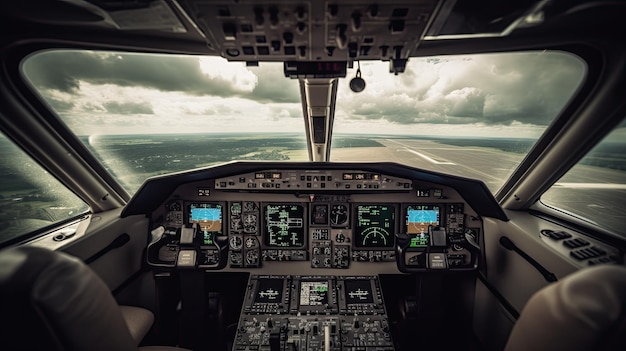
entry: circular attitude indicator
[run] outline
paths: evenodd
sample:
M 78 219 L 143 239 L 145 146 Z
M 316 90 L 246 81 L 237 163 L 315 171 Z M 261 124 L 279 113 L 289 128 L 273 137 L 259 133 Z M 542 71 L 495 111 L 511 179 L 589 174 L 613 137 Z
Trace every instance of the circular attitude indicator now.
M 221 233 L 222 227 L 222 208 L 220 204 L 204 203 L 193 203 L 189 205 L 189 223 L 197 223 L 201 231 L 206 233 L 213 232 Z
M 240 250 L 243 246 L 243 239 L 239 236 L 232 236 L 229 240 L 230 248 L 234 250 Z
M 388 246 L 389 232 L 383 228 L 377 227 L 370 227 L 365 229 L 362 233 L 362 241 L 361 246 L 366 247 L 384 247 Z
M 330 215 L 330 219 L 331 225 L 336 226 L 342 226 L 346 224 L 348 220 L 348 211 L 347 206 L 342 204 L 337 204 L 339 205 L 333 205 L 331 211 Z
M 253 233 L 257 231 L 257 215 L 255 214 L 248 214 L 244 216 L 243 221 L 244 231 L 247 233 Z
M 427 233 L 430 226 L 439 226 L 439 207 L 432 205 L 411 205 L 407 207 L 406 217 L 407 231 L 408 234 L 417 234 L 422 235 Z

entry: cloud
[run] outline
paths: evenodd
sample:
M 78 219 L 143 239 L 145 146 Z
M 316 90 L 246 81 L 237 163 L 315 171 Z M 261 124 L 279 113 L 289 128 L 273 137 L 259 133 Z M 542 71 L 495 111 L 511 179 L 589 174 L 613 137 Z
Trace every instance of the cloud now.
M 256 131 L 262 129 L 288 131 L 302 130 L 299 81 L 285 78 L 280 63 L 263 63 L 258 67 L 247 67 L 242 63 L 230 63 L 218 58 L 66 51 L 41 53 L 26 60 L 23 71 L 52 107 L 65 119 L 69 119 L 84 133 L 89 133 L 90 121 L 95 131 L 103 122 L 112 130 L 115 125 L 124 125 L 126 133 L 134 125 L 143 127 L 142 132 L 172 132 L 192 129 L 196 131 Z M 547 126 L 574 92 L 584 73 L 584 63 L 568 54 L 556 52 L 532 52 L 515 54 L 494 54 L 410 59 L 405 73 L 396 76 L 388 72 L 388 62 L 373 61 L 361 63 L 362 76 L 367 82 L 366 90 L 353 94 L 348 85 L 356 70 L 349 70 L 347 77 L 339 82 L 335 123 L 343 128 L 379 130 L 383 124 L 399 133 L 414 132 L 411 126 L 429 125 L 432 130 L 444 130 L 436 126 L 452 128 L 457 131 L 495 130 L 500 127 L 527 126 L 528 133 L 536 133 L 534 126 Z
M 270 108 L 270 112 L 276 119 L 289 118 L 303 118 L 303 114 L 300 105 L 290 104 L 279 104 L 281 105 L 271 106 Z
M 146 55 L 127 53 L 107 53 L 71 51 L 55 51 L 38 54 L 26 61 L 25 68 L 26 74 L 31 83 L 40 90 L 50 89 L 75 94 L 81 89 L 81 82 L 99 85 L 110 84 L 120 86 L 152 88 L 160 91 L 181 92 L 193 95 L 204 95 L 228 97 L 233 96 L 246 96 L 255 100 L 285 102 L 299 101 L 299 93 L 290 89 L 296 82 L 291 82 L 282 75 L 282 65 L 274 64 L 267 69 L 255 71 L 264 79 L 261 80 L 241 62 L 229 63 L 223 58 L 167 55 Z
M 63 112 L 71 110 L 75 105 L 71 100 L 66 100 L 57 98 L 50 96 L 47 100 L 47 101 L 53 109 L 54 110 L 58 112 Z
M 40 53 L 26 61 L 24 70 L 32 84 L 40 91 L 53 90 L 63 93 L 76 94 L 81 90 L 81 84 L 104 85 L 113 85 L 125 87 L 142 87 L 168 92 L 180 92 L 192 95 L 229 97 L 236 96 L 262 102 L 300 103 L 298 81 L 285 78 L 282 63 L 262 63 L 260 67 L 247 67 L 241 62 L 230 62 L 218 57 L 206 57 L 163 55 L 146 55 L 127 53 L 112 53 L 65 51 Z
M 151 103 L 135 103 L 133 102 L 121 103 L 113 101 L 105 103 L 104 106 L 109 113 L 116 114 L 124 114 L 128 115 L 143 114 L 154 114 L 154 112 L 150 104 Z
M 284 76 L 282 64 L 269 64 L 275 67 L 266 67 L 267 63 L 261 63 L 261 66 L 248 68 L 258 77 L 258 83 L 250 93 L 244 94 L 241 96 L 254 100 L 264 102 L 295 103 L 300 103 L 300 94 L 298 80 L 287 78 Z
M 429 123 L 457 124 L 481 123 L 499 125 L 510 125 L 515 122 L 542 125 L 548 125 L 565 104 L 581 81 L 584 72 L 583 63 L 567 54 L 555 52 L 532 52 L 515 54 L 492 54 L 469 56 L 455 56 L 436 58 L 413 58 L 409 62 L 405 73 L 397 76 L 386 73 L 387 67 L 376 63 L 362 64 L 363 77 L 367 80 L 367 88 L 361 93 L 352 93 L 347 86 L 349 79 L 342 82 L 337 114 L 345 118 L 364 119 L 383 119 L 396 124 Z M 355 74 L 353 70 L 348 73 L 348 78 Z

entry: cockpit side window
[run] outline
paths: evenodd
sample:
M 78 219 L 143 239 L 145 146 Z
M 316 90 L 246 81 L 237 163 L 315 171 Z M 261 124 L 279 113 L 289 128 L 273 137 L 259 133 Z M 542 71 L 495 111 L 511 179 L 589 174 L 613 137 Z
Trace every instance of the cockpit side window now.
M 89 211 L 89 206 L 64 186 L 3 134 L 0 132 L 0 223 L 4 224 L 0 228 L 0 247 L 14 242 L 21 241 Z
M 624 227 L 626 220 L 626 170 L 626 161 L 623 156 L 626 149 L 626 120 L 609 134 L 547 191 L 541 197 L 542 203 L 563 212 L 580 217 L 598 227 L 626 238 L 626 231 Z

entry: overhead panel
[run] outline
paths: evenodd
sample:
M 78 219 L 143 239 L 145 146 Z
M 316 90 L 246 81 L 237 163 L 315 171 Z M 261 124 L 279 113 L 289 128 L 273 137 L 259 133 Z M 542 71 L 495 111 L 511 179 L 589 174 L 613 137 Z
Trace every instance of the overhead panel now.
M 335 2 L 317 1 L 287 2 L 283 1 L 237 1 L 181 0 L 180 4 L 190 17 L 207 37 L 208 45 L 220 52 L 222 56 L 232 61 L 344 61 L 367 60 L 405 60 L 423 38 L 429 22 L 438 4 L 437 0 L 426 0 L 386 3 L 388 2 L 340 1 Z

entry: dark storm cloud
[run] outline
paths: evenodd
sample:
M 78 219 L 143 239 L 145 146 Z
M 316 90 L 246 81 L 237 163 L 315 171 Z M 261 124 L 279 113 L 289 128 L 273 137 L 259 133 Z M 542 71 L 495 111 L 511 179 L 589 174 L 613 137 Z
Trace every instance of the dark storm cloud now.
M 415 97 L 409 94 L 396 94 L 377 100 L 365 96 L 359 97 L 350 114 L 363 119 L 379 119 L 383 118 L 392 122 L 400 124 L 429 123 L 461 124 L 466 123 L 473 123 L 481 117 L 485 98 L 482 92 L 475 88 L 466 88 L 461 90 L 451 92 L 447 97 L 440 96 L 433 98 L 423 97 Z
M 242 95 L 244 97 L 261 102 L 300 103 L 300 94 L 299 85 L 297 80 L 285 77 L 281 65 L 281 69 L 267 69 L 262 62 L 261 66 L 257 68 L 251 67 L 248 69 L 258 77 L 258 82 L 252 92 Z
M 479 117 L 483 116 L 483 113 L 485 101 L 485 94 L 479 89 L 472 87 L 468 87 L 460 90 L 454 91 L 447 95 L 444 103 L 447 116 L 456 117 Z
M 355 73 L 352 69 L 341 83 L 337 107 L 338 114 L 354 120 L 384 119 L 397 124 L 421 123 L 507 125 L 517 122 L 546 126 L 558 113 L 578 85 L 582 64 L 565 54 L 535 52 L 515 55 L 503 54 L 469 56 L 465 58 L 452 56 L 426 59 L 410 59 L 405 73 L 395 76 L 388 74 L 388 64 L 383 62 L 367 62 L 362 65 L 363 75 L 367 82 L 367 88 L 359 94 L 351 93 L 346 85 Z M 154 114 L 152 106 L 135 102 L 130 96 L 103 104 L 70 100 L 69 96 L 79 96 L 81 82 L 97 85 L 106 84 L 127 87 L 136 86 L 168 92 L 178 92 L 200 96 L 239 97 L 265 103 L 300 104 L 298 81 L 283 77 L 282 66 L 262 63 L 260 67 L 250 67 L 248 72 L 239 66 L 248 76 L 242 78 L 231 74 L 207 76 L 197 57 L 155 56 L 124 54 L 108 54 L 68 51 L 61 54 L 53 52 L 36 55 L 26 61 L 24 69 L 29 79 L 42 93 L 57 111 L 67 111 L 77 107 L 84 111 L 136 114 Z M 270 110 L 274 117 L 302 117 L 301 107 L 280 106 Z M 189 107 L 191 114 L 209 114 L 222 115 L 233 112 L 222 106 L 214 106 L 208 109 L 203 107 Z
M 575 87 L 579 84 L 581 76 L 581 66 L 579 62 L 568 55 L 552 53 L 532 53 L 515 55 L 491 55 L 467 63 L 474 69 L 466 71 L 455 80 L 444 93 L 469 86 L 477 85 L 485 95 L 484 107 L 482 113 L 485 118 L 484 122 L 490 124 L 509 124 L 515 121 L 532 124 L 547 125 L 556 116 L 572 94 Z M 462 114 L 453 113 L 458 117 Z
M 150 103 L 139 103 L 131 102 L 125 103 L 111 102 L 103 104 L 106 109 L 108 113 L 117 114 L 131 115 L 138 114 L 155 114 Z
M 405 96 L 397 95 L 393 95 L 384 98 L 378 101 L 369 99 L 365 96 L 359 96 L 355 101 L 353 109 L 350 111 L 350 115 L 358 117 L 362 119 L 380 119 L 384 118 L 395 123 L 406 124 L 415 123 L 416 109 L 414 102 Z
M 241 93 L 236 87 L 236 82 L 227 80 L 219 76 L 209 77 L 201 69 L 198 57 L 136 55 L 130 54 L 99 54 L 87 52 L 53 52 L 34 56 L 25 63 L 25 71 L 30 81 L 40 89 L 56 89 L 64 92 L 75 93 L 79 88 L 79 81 L 85 81 L 94 84 L 111 84 L 121 86 L 140 86 L 165 91 L 183 92 L 196 95 L 232 96 Z

